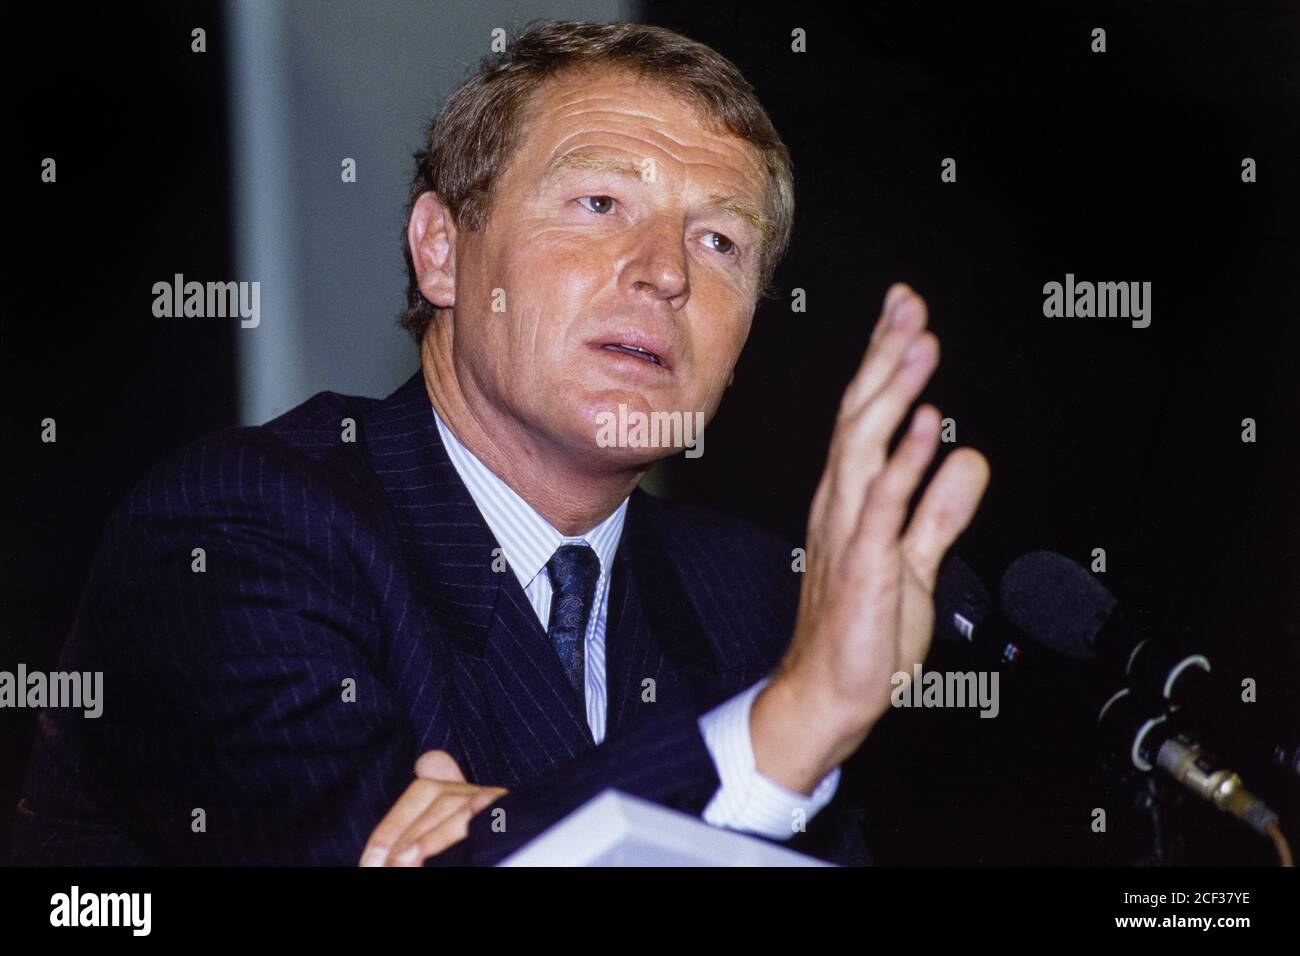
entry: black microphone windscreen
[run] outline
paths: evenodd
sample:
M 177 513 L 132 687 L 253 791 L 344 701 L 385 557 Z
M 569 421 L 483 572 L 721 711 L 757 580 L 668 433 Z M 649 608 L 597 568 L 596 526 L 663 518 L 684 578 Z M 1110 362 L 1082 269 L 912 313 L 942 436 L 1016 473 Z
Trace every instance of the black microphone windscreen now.
M 1065 656 L 1078 659 L 1094 659 L 1097 655 L 1096 639 L 1117 605 L 1116 598 L 1083 567 L 1062 555 L 1047 551 L 1036 551 L 1017 558 L 1007 569 L 999 589 L 999 600 L 1003 614 L 1030 638 Z

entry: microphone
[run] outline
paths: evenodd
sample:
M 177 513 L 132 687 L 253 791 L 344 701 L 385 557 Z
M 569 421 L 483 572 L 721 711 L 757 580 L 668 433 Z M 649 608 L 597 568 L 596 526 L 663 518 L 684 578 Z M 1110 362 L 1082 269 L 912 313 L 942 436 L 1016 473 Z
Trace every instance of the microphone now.
M 1061 554 L 1037 550 L 1014 560 L 1006 571 L 999 587 L 999 602 L 1006 617 L 1029 638 L 1071 659 L 1097 660 L 1123 682 L 1178 709 L 1193 713 L 1213 714 L 1228 708 L 1230 688 L 1215 683 L 1208 657 L 1176 642 L 1161 642 L 1146 638 L 1147 628 L 1125 612 L 1113 594 L 1082 566 Z M 1300 739 L 1285 731 L 1281 741 L 1275 737 L 1267 744 L 1246 743 L 1249 750 L 1260 751 L 1260 762 L 1280 767 L 1290 779 L 1300 778 Z M 1269 754 L 1263 758 L 1261 747 L 1267 748 Z
M 1118 677 L 1173 705 L 1206 706 L 1216 705 L 1209 658 L 1176 643 L 1148 641 L 1145 629 L 1122 609 L 1114 595 L 1083 567 L 1062 555 L 1047 551 L 1035 551 L 1015 559 L 1006 571 L 999 588 L 999 602 L 1008 619 L 1030 638 L 1071 659 L 1096 660 Z
M 939 567 L 934 593 L 935 625 L 934 634 L 937 639 L 947 642 L 973 646 L 1006 666 L 1016 665 L 1023 655 L 1023 639 L 995 608 L 992 595 L 969 565 L 959 556 L 950 552 Z
M 1221 810 L 1244 822 L 1261 835 L 1271 837 L 1280 825 L 1277 814 L 1245 787 L 1241 777 L 1221 762 L 1191 732 L 1180 726 L 1179 715 L 1153 711 L 1128 689 L 1124 688 L 1111 697 L 1101 708 L 1098 718 L 1098 728 L 1129 760 L 1136 769 L 1148 774 L 1158 767 L 1187 790 Z
M 999 602 L 1008 619 L 1030 638 L 1072 659 L 1098 660 L 1140 688 L 1159 688 L 1158 695 L 1135 693 L 1131 686 L 1118 691 L 1101 707 L 1097 725 L 1138 770 L 1149 773 L 1157 767 L 1184 788 L 1274 840 L 1284 865 L 1290 865 L 1290 854 L 1275 813 L 1245 787 L 1240 776 L 1217 760 L 1183 724 L 1183 703 L 1204 693 L 1210 666 L 1207 658 L 1175 648 L 1157 648 L 1120 613 L 1117 599 L 1084 568 L 1062 555 L 1038 550 L 1015 560 L 1008 568 L 999 587 Z M 1150 703 L 1153 695 L 1160 703 Z

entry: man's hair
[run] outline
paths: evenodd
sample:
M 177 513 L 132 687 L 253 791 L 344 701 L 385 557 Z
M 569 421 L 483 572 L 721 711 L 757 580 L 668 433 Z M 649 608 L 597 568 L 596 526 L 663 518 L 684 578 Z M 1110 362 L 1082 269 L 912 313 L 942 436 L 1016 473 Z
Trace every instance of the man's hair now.
M 656 82 L 693 105 L 710 130 L 731 134 L 757 148 L 768 173 L 765 203 L 768 228 L 760 240 L 758 271 L 760 295 L 770 295 L 773 272 L 789 244 L 794 208 L 792 164 L 787 150 L 747 80 L 733 63 L 710 47 L 663 28 L 619 22 L 533 20 L 500 52 L 483 57 L 476 73 L 451 95 L 438 115 L 429 123 L 422 150 L 415 154 L 416 168 L 407 203 L 407 221 L 418 197 L 428 190 L 439 194 L 459 229 L 477 230 L 486 223 L 492 207 L 494 185 L 515 149 L 528 101 L 545 82 L 563 71 L 606 67 L 627 69 Z M 422 295 L 403 226 L 402 239 L 408 274 L 407 307 L 401 318 L 402 326 L 419 342 L 437 311 Z

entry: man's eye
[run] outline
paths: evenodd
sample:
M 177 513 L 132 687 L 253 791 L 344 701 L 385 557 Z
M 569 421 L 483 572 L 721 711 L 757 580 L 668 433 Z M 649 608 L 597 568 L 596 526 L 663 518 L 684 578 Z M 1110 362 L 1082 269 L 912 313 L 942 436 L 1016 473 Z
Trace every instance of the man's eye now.
M 737 255 L 739 250 L 735 243 L 728 237 L 721 233 L 714 232 L 707 234 L 710 242 L 717 240 L 713 247 L 716 251 L 728 256 Z
M 603 215 L 612 210 L 615 202 L 612 197 L 606 196 L 586 196 L 578 199 L 577 201 L 593 212 Z M 594 208 L 586 203 L 587 200 L 591 200 L 593 204 L 599 204 L 599 208 Z

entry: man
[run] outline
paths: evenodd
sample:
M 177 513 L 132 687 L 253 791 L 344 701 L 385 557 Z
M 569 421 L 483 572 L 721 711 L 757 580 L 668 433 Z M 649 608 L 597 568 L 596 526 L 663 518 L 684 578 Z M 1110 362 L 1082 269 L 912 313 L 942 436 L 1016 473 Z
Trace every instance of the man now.
M 893 675 L 925 657 L 932 626 L 931 590 L 940 559 L 973 515 L 988 478 L 984 458 L 967 449 L 948 456 L 907 523 L 907 505 L 938 445 L 938 412 L 922 406 L 892 456 L 887 445 L 938 362 L 923 303 L 907 286 L 893 286 L 842 407 L 809 521 L 807 573 L 794 573 L 788 546 L 736 520 L 656 500 L 636 488 L 649 466 L 674 448 L 617 446 L 596 439 L 608 413 L 715 413 L 747 336 L 756 305 L 789 238 L 793 204 L 788 155 L 747 83 L 724 57 L 668 31 L 626 24 L 534 23 L 449 99 L 420 154 L 406 233 L 411 284 L 405 324 L 420 341 L 421 372 L 383 402 L 323 393 L 265 426 L 222 432 L 186 450 L 145 479 L 110 523 L 61 667 L 106 672 L 102 720 L 45 713 L 15 837 L 19 861 L 387 864 L 494 863 L 609 786 L 841 862 L 866 862 L 860 826 L 846 807 L 831 809 L 840 767 L 887 709 Z

